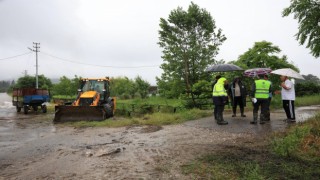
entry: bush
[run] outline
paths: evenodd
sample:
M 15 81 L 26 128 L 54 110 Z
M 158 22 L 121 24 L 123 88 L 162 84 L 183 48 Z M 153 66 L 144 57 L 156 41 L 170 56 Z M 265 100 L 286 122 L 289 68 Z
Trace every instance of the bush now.
M 296 95 L 298 96 L 302 96 L 311 95 L 320 94 L 320 85 L 312 82 L 307 82 L 303 83 L 297 83 L 295 86 Z

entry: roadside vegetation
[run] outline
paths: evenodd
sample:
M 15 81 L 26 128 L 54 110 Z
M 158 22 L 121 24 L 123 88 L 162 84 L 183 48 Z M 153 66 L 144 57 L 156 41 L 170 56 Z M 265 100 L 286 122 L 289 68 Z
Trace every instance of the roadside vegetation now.
M 117 116 L 113 118 L 102 121 L 86 121 L 72 122 L 64 123 L 64 125 L 67 125 L 80 128 L 81 127 L 121 127 L 125 126 L 144 125 L 156 125 L 156 126 L 176 124 L 182 123 L 188 121 L 197 119 L 205 117 L 212 115 L 212 110 L 207 110 L 191 109 L 189 110 L 185 110 L 175 113 L 168 113 L 156 112 L 156 113 L 140 115 L 131 117 Z
M 238 146 L 232 145 L 224 145 L 223 151 L 212 154 L 208 154 L 186 164 L 181 167 L 183 172 L 187 175 L 189 175 L 195 179 L 319 179 L 320 175 L 320 111 L 316 116 L 303 123 L 299 124 L 293 125 L 284 132 L 274 134 L 266 143 L 251 145 L 242 144 Z

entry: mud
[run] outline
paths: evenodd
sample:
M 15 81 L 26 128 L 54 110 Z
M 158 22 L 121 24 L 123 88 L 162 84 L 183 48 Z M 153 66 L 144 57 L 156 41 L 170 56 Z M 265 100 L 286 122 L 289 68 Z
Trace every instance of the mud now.
M 285 113 L 281 110 L 272 112 L 272 121 L 263 125 L 254 125 L 248 124 L 252 117 L 250 112 L 246 112 L 247 118 L 238 117 L 232 118 L 230 114 L 225 114 L 225 119 L 229 121 L 229 126 L 217 126 L 212 117 L 205 118 L 178 125 L 166 126 L 134 126 L 118 128 L 76 128 L 57 126 L 52 123 L 53 114 L 31 113 L 27 115 L 16 113 L 15 108 L 11 106 L 11 99 L 4 94 L 0 94 L 0 179 L 187 179 L 191 178 L 181 172 L 182 165 L 204 154 L 221 151 L 225 148 L 237 146 L 244 144 L 253 144 L 258 143 L 272 132 L 282 130 L 291 124 L 283 121 Z M 296 108 L 297 121 L 303 121 L 320 110 L 320 106 Z

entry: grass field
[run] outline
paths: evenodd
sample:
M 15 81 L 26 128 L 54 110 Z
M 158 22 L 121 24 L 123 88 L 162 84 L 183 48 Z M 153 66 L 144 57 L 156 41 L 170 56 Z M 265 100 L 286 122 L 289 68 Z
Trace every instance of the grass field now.
M 155 113 L 142 115 L 135 117 L 116 117 L 112 119 L 108 119 L 103 121 L 84 121 L 65 123 L 68 125 L 76 127 L 119 127 L 135 125 L 164 125 L 177 124 L 191 120 L 193 120 L 212 115 L 212 110 L 208 110 L 190 109 L 192 110 L 187 110 L 175 113 L 163 113 L 159 112 Z

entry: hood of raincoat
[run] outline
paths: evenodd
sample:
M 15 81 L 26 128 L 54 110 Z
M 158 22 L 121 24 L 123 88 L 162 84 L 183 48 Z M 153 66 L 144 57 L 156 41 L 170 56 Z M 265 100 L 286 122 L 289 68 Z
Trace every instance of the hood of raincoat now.
M 219 79 L 218 78 L 217 84 L 220 84 L 224 85 L 224 83 L 226 80 L 226 78 L 222 77 Z

